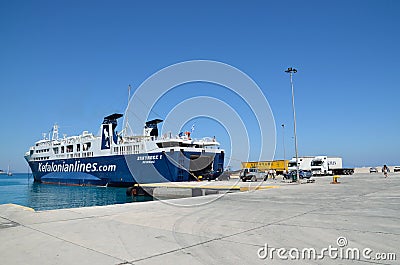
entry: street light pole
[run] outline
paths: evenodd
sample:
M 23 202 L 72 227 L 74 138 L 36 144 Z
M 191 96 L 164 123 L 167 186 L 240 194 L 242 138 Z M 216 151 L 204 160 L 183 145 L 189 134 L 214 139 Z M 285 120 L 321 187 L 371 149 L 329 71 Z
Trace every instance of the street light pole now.
M 286 160 L 285 149 L 285 143 L 284 130 L 285 126 L 284 124 L 280 125 L 282 126 L 282 134 L 283 148 L 283 160 Z
M 297 133 L 296 132 L 296 114 L 295 110 L 294 93 L 293 79 L 292 77 L 294 73 L 297 73 L 297 70 L 293 68 L 289 67 L 285 72 L 290 74 L 290 79 L 292 94 L 292 106 L 293 110 L 294 126 L 294 132 L 295 146 L 296 164 L 296 168 L 297 182 L 300 182 L 299 177 L 299 173 L 298 154 Z

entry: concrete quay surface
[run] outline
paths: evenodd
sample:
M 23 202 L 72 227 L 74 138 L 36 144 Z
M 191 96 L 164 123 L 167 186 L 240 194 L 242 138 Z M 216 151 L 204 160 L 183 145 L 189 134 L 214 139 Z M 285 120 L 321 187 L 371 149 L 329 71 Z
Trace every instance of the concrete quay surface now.
M 317 177 L 315 183 L 303 184 L 282 184 L 278 188 L 223 194 L 210 195 L 199 197 L 108 206 L 40 211 L 36 212 L 24 207 L 13 205 L 0 205 L 0 264 L 192 264 L 400 264 L 400 174 L 391 174 L 386 180 L 382 174 L 358 174 L 340 177 L 341 184 L 330 184 L 332 177 Z M 346 252 L 348 248 L 358 248 L 361 252 L 368 248 L 367 257 L 362 256 L 356 261 L 341 258 L 340 251 Z M 306 248 L 315 248 L 319 259 L 296 257 L 296 248 L 301 252 Z M 382 260 L 374 259 L 378 253 L 394 253 L 397 260 Z M 271 252 L 271 248 L 287 250 L 279 258 L 276 250 Z M 331 253 L 321 251 L 330 247 Z M 265 257 L 267 243 L 269 256 Z

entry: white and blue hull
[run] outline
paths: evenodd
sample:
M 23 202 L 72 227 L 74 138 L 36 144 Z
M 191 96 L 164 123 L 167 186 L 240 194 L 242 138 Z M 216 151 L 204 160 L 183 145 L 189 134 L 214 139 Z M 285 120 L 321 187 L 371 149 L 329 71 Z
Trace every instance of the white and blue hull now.
M 84 185 L 107 186 L 117 186 L 126 187 L 131 186 L 137 183 L 149 183 L 168 182 L 187 181 L 195 179 L 191 171 L 191 156 L 206 156 L 210 157 L 211 162 L 210 166 L 215 170 L 223 171 L 224 157 L 224 153 L 211 153 L 189 152 L 182 151 L 171 154 L 167 152 L 121 155 L 115 155 L 94 157 L 51 160 L 45 161 L 32 161 L 28 162 L 32 172 L 35 181 L 42 183 L 66 185 Z

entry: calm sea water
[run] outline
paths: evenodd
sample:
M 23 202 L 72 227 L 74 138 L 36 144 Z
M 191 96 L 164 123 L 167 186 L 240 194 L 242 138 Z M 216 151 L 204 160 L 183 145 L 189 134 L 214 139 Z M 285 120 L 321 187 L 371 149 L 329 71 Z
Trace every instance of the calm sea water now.
M 152 200 L 152 198 L 139 196 L 134 198 L 126 195 L 126 188 L 103 187 L 73 186 L 69 186 L 42 184 L 33 182 L 32 176 L 28 174 L 13 174 L 13 176 L 0 175 L 0 204 L 13 203 L 29 207 L 38 210 L 43 210 L 81 207 L 130 203 L 134 202 Z

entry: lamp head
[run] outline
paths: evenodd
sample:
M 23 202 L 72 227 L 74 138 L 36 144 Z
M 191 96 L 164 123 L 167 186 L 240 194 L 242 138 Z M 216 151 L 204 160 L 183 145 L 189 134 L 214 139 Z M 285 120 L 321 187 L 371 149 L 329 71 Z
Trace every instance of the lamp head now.
M 291 67 L 290 67 L 286 70 L 284 71 L 287 73 L 297 73 L 297 70 Z

